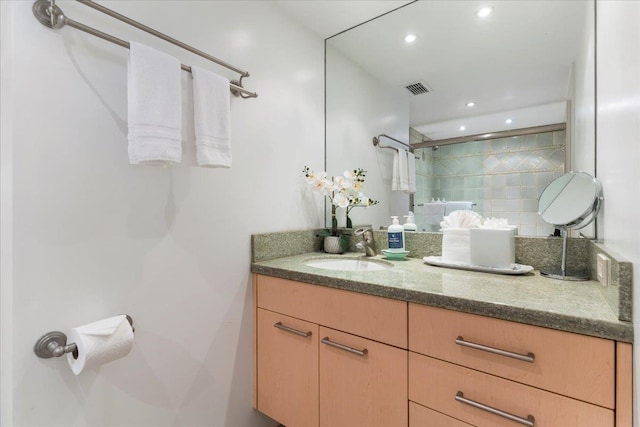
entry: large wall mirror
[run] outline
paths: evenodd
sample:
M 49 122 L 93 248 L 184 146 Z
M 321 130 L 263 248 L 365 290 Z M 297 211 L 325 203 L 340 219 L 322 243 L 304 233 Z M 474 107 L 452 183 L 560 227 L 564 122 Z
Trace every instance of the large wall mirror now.
M 374 207 L 353 209 L 351 215 L 354 224 L 371 224 L 376 228 L 389 225 L 389 215 L 403 216 L 413 208 L 420 231 L 437 231 L 437 225 L 428 221 L 431 201 L 469 201 L 477 212 L 486 217 L 502 217 L 518 227 L 521 235 L 547 236 L 553 232 L 553 227 L 542 220 L 537 212 L 537 200 L 543 189 L 554 179 L 571 170 L 595 173 L 595 13 L 593 0 L 559 0 L 546 2 L 522 0 L 492 2 L 470 1 L 424 1 L 407 4 L 391 12 L 326 39 L 326 167 L 329 174 L 360 168 L 368 170 L 363 193 L 381 202 Z M 395 149 L 373 147 L 372 138 L 383 133 L 412 145 L 416 156 L 416 191 L 413 196 L 391 189 Z M 383 144 L 402 149 L 403 145 L 385 138 Z M 477 14 L 485 6 L 491 6 L 490 13 L 484 17 Z M 582 232 L 593 237 L 593 228 Z

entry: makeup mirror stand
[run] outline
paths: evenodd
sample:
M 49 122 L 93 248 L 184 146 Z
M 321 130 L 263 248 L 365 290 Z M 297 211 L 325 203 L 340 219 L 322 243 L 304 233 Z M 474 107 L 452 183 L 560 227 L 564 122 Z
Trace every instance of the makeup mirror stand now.
M 561 266 L 560 270 L 540 270 L 540 275 L 554 279 L 573 281 L 585 281 L 590 279 L 590 275 L 588 271 L 584 270 L 579 270 L 567 271 L 566 266 L 568 231 L 568 227 L 562 225 L 560 228 L 562 240 L 562 253 Z
M 602 190 L 600 182 L 585 172 L 568 172 L 550 183 L 543 191 L 539 198 L 539 215 L 548 223 L 560 229 L 562 240 L 562 256 L 560 269 L 553 268 L 540 270 L 541 275 L 548 278 L 571 281 L 584 281 L 589 280 L 591 276 L 589 270 L 576 270 L 568 271 L 566 267 L 567 250 L 569 229 L 573 228 L 577 230 L 583 228 L 595 220 L 602 202 Z

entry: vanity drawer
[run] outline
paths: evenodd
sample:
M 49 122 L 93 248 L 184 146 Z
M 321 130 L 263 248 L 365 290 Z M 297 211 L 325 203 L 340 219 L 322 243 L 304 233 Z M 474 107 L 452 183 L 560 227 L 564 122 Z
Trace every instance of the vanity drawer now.
M 409 404 L 409 427 L 425 427 L 429 426 L 438 427 L 473 427 L 469 424 L 458 420 L 410 401 Z
M 479 427 L 513 426 L 518 424 L 513 420 L 473 406 L 470 402 L 482 404 L 520 418 L 520 423 L 526 425 L 528 416 L 533 416 L 535 420 L 535 427 L 582 426 L 612 427 L 614 423 L 614 414 L 612 410 L 528 386 L 439 360 L 409 352 L 409 399 L 415 402 Z M 460 399 L 467 399 L 466 403 L 457 400 L 456 396 Z
M 402 348 L 407 349 L 407 303 L 386 298 L 312 285 L 284 279 L 261 275 L 256 275 L 256 292 L 257 306 L 263 308 L 315 323 Z
M 411 303 L 409 307 L 409 350 L 516 381 L 613 409 L 615 394 L 615 346 L 613 341 L 491 318 Z M 521 355 L 533 354 L 533 361 L 526 361 L 468 346 L 468 342 Z

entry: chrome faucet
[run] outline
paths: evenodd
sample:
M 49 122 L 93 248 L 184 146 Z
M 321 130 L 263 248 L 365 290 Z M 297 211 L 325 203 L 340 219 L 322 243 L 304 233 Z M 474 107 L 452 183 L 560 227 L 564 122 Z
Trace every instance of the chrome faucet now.
M 372 229 L 363 227 L 362 227 L 355 230 L 354 234 L 357 236 L 362 236 L 363 240 L 356 244 L 356 248 L 360 249 L 360 250 L 364 249 L 366 257 L 372 257 L 377 255 L 377 250 Z

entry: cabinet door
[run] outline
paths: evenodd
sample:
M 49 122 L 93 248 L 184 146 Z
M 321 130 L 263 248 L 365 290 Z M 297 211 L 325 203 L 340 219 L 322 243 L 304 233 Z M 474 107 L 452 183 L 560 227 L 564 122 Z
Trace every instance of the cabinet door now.
M 329 427 L 406 427 L 408 423 L 407 351 L 366 339 L 320 326 L 320 426 Z
M 318 325 L 258 308 L 257 316 L 257 409 L 286 426 L 303 427 L 318 427 Z

